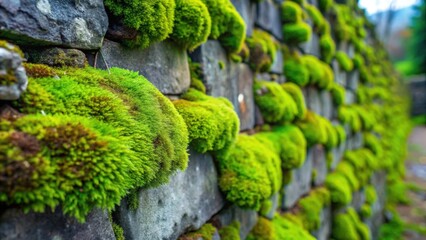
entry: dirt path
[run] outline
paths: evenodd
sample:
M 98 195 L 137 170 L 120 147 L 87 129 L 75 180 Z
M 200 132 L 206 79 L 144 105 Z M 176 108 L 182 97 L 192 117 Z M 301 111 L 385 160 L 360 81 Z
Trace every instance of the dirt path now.
M 413 130 L 409 139 L 408 152 L 408 157 L 406 163 L 406 180 L 410 189 L 409 193 L 409 198 L 413 202 L 408 206 L 399 206 L 398 211 L 403 220 L 410 224 L 426 227 L 426 127 L 415 127 Z M 418 234 L 414 231 L 407 231 L 404 235 L 404 239 L 411 240 L 426 240 L 426 236 Z

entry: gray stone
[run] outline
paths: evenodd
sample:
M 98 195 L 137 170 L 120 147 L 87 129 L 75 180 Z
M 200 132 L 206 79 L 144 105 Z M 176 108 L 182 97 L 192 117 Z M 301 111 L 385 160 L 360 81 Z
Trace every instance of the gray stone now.
M 243 19 L 246 25 L 246 35 L 248 36 L 252 36 L 253 31 L 254 27 L 254 22 L 256 11 L 256 4 L 249 0 L 231 0 L 232 3 L 235 7 Z
M 319 40 L 319 36 L 315 33 L 313 33 L 310 39 L 306 42 L 300 45 L 304 53 L 307 54 L 313 55 L 319 58 L 321 57 Z
M 64 49 L 54 47 L 56 48 L 50 48 L 38 51 L 36 50 L 31 50 L 27 53 L 29 53 L 29 58 L 30 62 L 38 63 L 47 65 L 55 67 L 63 67 L 68 66 L 72 67 L 81 68 L 85 67 L 87 62 L 86 55 L 82 51 L 75 49 Z
M 372 216 L 366 220 L 366 223 L 369 227 L 371 231 L 373 239 L 378 239 L 380 226 L 384 223 L 385 219 L 384 220 L 384 215 L 386 200 L 386 171 L 380 171 L 375 173 L 374 173 L 371 179 L 371 183 L 375 188 L 378 196 L 377 201 L 373 204 L 372 209 Z
M 312 182 L 314 186 L 318 186 L 322 185 L 325 181 L 326 175 L 327 177 L 328 170 L 326 158 L 326 153 L 324 147 L 321 145 L 316 145 L 312 147 L 313 161 L 313 168 L 316 173 L 314 179 L 312 179 Z
M 139 190 L 139 208 L 135 211 L 128 208 L 127 199 L 123 200 L 115 215 L 119 225 L 123 227 L 126 239 L 148 239 L 152 240 L 175 239 L 183 233 L 189 231 L 198 229 L 224 206 L 225 202 L 219 190 L 218 185 L 217 172 L 211 155 L 204 155 L 191 151 L 189 164 L 187 169 L 183 172 L 179 172 L 172 176 L 169 183 L 156 188 Z
M 322 111 L 322 107 L 321 102 L 319 91 L 318 89 L 312 86 L 308 86 L 310 87 L 307 87 L 307 93 L 308 97 L 306 101 L 306 102 L 308 109 L 316 113 L 317 114 L 321 115 Z
M 277 50 L 275 59 L 271 67 L 271 68 L 270 72 L 276 74 L 282 74 L 283 72 L 283 66 L 284 62 L 283 55 L 281 50 Z
M 344 41 L 340 41 L 337 45 L 337 51 L 342 51 L 346 53 L 347 54 L 349 50 L 349 46 L 348 42 Z
M 351 89 L 351 90 L 356 91 L 358 89 L 359 81 L 359 72 L 358 70 L 354 70 L 349 73 L 347 73 L 347 83 L 346 88 Z
M 354 133 L 353 138 L 353 145 L 354 143 L 353 147 L 354 149 L 358 149 L 362 147 L 363 147 L 364 143 L 363 139 L 363 135 L 362 132 L 356 132 L 358 133 Z
M 234 105 L 239 117 L 240 121 L 240 131 L 247 130 L 254 128 L 255 123 L 255 106 L 253 94 L 253 74 L 251 70 L 248 65 L 244 64 L 238 64 L 238 98 L 237 96 L 238 105 Z
M 281 207 L 284 209 L 289 209 L 295 205 L 299 198 L 310 191 L 311 187 L 311 181 L 313 165 L 313 155 L 312 150 L 307 152 L 307 156 L 305 161 L 302 167 L 295 169 L 291 171 L 291 179 L 289 183 L 283 188 L 282 205 Z
M 279 193 L 275 193 L 275 194 L 271 196 L 270 200 L 272 204 L 271 203 L 271 207 L 268 213 L 267 213 L 263 216 L 269 219 L 272 220 L 275 214 L 277 209 L 279 206 Z
M 9 79 L 9 83 L 4 85 L 0 85 L 0 100 L 17 100 L 20 96 L 26 89 L 28 84 L 28 79 L 24 68 L 22 64 L 22 60 L 20 55 L 14 51 L 6 49 L 7 48 L 0 47 L 0 79 Z M 12 49 L 14 45 L 10 45 L 10 49 Z
M 347 53 L 349 57 L 353 59 L 355 55 L 355 48 L 353 44 L 349 44 L 347 49 Z
M 111 224 L 106 211 L 96 210 L 92 211 L 87 217 L 85 223 L 80 223 L 74 218 L 64 216 L 59 208 L 54 212 L 48 211 L 44 213 L 32 213 L 24 214 L 22 210 L 16 209 L 8 209 L 0 215 L 0 239 L 5 240 L 19 240 L 23 239 L 40 240 L 48 240 L 46 239 L 57 240 L 65 239 L 74 240 L 89 239 L 94 240 L 115 239 Z
M 83 49 L 98 49 L 101 47 L 103 38 L 107 30 L 108 20 L 102 0 L 82 0 L 76 1 L 68 0 L 64 1 L 58 0 L 15 0 L 13 1 L 0 1 L 0 37 L 6 38 L 12 40 L 20 45 L 31 46 L 48 46 L 52 45 Z
M 346 149 L 346 145 L 347 144 L 343 143 L 341 144 L 332 150 L 332 158 L 333 156 L 332 163 L 330 164 L 330 168 L 331 170 L 335 170 L 335 169 L 342 159 L 344 153 Z
M 190 87 L 190 76 L 187 55 L 186 51 L 177 47 L 174 43 L 167 41 L 152 44 L 147 49 L 129 49 L 113 41 L 105 40 L 100 52 L 95 56 L 96 61 L 94 65 L 99 68 L 106 69 L 112 67 L 118 67 L 138 72 L 145 77 L 159 89 L 164 94 L 176 95 L 184 92 Z
M 240 238 L 245 240 L 251 230 L 256 224 L 258 220 L 258 216 L 255 210 L 250 210 L 242 209 L 234 205 L 225 208 L 212 218 L 211 221 L 217 228 L 221 228 L 229 225 L 235 221 L 238 221 L 240 224 Z
M 322 109 L 321 114 L 324 118 L 331 119 L 332 119 L 333 115 L 333 110 L 334 112 L 333 105 L 333 100 L 330 91 L 323 90 L 318 94 L 320 94 L 320 98 L 321 106 Z
M 362 206 L 365 202 L 365 193 L 364 189 L 361 189 L 361 190 L 354 192 L 352 196 L 352 201 L 351 205 L 355 210 L 359 212 Z
M 264 120 L 260 110 L 258 106 L 256 104 L 255 106 L 255 126 L 262 126 L 264 124 Z
M 273 35 L 279 40 L 282 40 L 282 34 L 281 15 L 281 11 L 279 6 L 275 5 L 273 1 L 271 0 L 264 0 L 257 4 L 257 11 L 255 24 L 264 30 L 268 31 L 269 32 Z
M 333 60 L 332 63 L 332 67 L 334 74 L 335 82 L 339 84 L 344 87 L 346 86 L 347 78 L 347 73 L 341 69 L 337 60 Z
M 322 210 L 320 218 L 320 228 L 312 233 L 313 236 L 318 240 L 328 240 L 330 235 L 331 231 L 332 220 L 331 207 L 327 207 Z
M 411 77 L 408 82 L 411 96 L 411 112 L 412 116 L 414 116 L 426 114 L 426 94 L 424 94 L 426 91 L 426 74 L 422 75 Z
M 356 96 L 354 92 L 352 90 L 348 89 L 347 88 L 345 95 L 345 104 L 348 105 L 354 104 L 356 101 Z

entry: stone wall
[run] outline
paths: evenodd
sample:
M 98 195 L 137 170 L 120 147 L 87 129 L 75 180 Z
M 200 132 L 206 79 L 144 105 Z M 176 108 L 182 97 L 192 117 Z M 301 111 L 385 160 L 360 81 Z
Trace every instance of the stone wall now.
M 0 212 L 0 239 L 114 239 L 119 236 L 117 228 L 123 230 L 122 235 L 126 239 L 172 240 L 177 239 L 211 239 L 200 235 L 191 235 L 207 224 L 214 226 L 217 231 L 212 235 L 212 239 L 225 239 L 221 230 L 235 222 L 239 223 L 239 235 L 241 239 L 258 239 L 254 230 L 264 218 L 271 222 L 279 215 L 299 215 L 303 208 L 301 202 L 319 189 L 330 188 L 331 198 L 322 205 L 319 214 L 319 225 L 312 229 L 305 229 L 317 239 L 330 239 L 333 234 L 334 220 L 338 214 L 346 214 L 350 208 L 360 213 L 363 206 L 368 205 L 372 210 L 371 215 L 362 217 L 362 221 L 369 227 L 369 236 L 377 240 L 379 227 L 383 222 L 387 170 L 376 170 L 355 190 L 351 191 L 351 201 L 343 206 L 333 200 L 333 191 L 328 182 L 329 175 L 341 169 L 343 164 L 351 161 L 344 153 L 367 149 L 371 145 L 363 139 L 369 132 L 381 136 L 369 128 L 356 129 L 351 121 L 341 119 L 341 107 L 357 107 L 361 104 L 359 88 L 374 85 L 361 83 L 360 67 L 343 71 L 342 63 L 334 59 L 326 64 L 333 72 L 333 82 L 346 92 L 341 103 L 337 103 L 331 87 L 321 87 L 314 82 L 300 86 L 307 110 L 321 117 L 332 126 L 342 126 L 346 137 L 330 148 L 319 142 L 305 146 L 306 157 L 298 167 L 283 170 L 283 179 L 280 189 L 268 197 L 269 209 L 265 210 L 245 208 L 234 202 L 219 188 L 222 175 L 217 152 L 199 153 L 190 147 L 188 168 L 173 173 L 166 184 L 132 190 L 111 213 L 101 209 L 93 210 L 83 223 L 63 214 L 59 208 L 53 211 L 24 213 L 22 209 L 14 205 L 3 208 Z M 29 61 L 44 63 L 32 51 L 73 48 L 84 52 L 83 60 L 93 67 L 107 70 L 116 67 L 132 70 L 147 78 L 160 92 L 172 100 L 176 100 L 191 87 L 191 64 L 199 63 L 200 77 L 209 96 L 226 98 L 231 103 L 239 119 L 239 133 L 252 135 L 270 127 L 255 99 L 260 94 L 253 90 L 254 83 L 259 80 L 281 84 L 287 82 L 285 64 L 288 47 L 299 56 L 314 56 L 323 60 L 320 44 L 321 34 L 314 30 L 308 41 L 287 46 L 283 29 L 281 4 L 289 1 L 271 0 L 256 1 L 244 0 L 231 0 L 233 4 L 245 23 L 247 37 L 251 37 L 257 29 L 266 32 L 279 45 L 270 68 L 257 72 L 248 60 L 236 61 L 218 40 L 210 39 L 192 51 L 187 51 L 169 39 L 155 43 L 143 49 L 131 49 L 120 44 L 112 33 L 111 26 L 107 35 L 108 22 L 102 1 L 77 1 L 78 8 L 70 1 L 59 1 L 39 0 L 36 5 L 30 1 L 9 4 L 0 2 L 0 36 L 22 47 Z M 333 36 L 339 50 L 351 58 L 355 57 L 356 47 L 351 40 L 340 40 Z M 332 36 L 337 31 L 336 16 L 324 10 L 324 17 L 330 24 Z M 365 194 L 367 186 L 372 186 L 379 198 L 369 203 Z M 426 107 L 415 96 L 414 105 L 414 114 L 423 113 Z M 411 82 L 412 88 L 418 91 L 426 82 Z M 366 43 L 376 42 L 371 32 L 367 29 Z M 30 19 L 23 11 L 25 4 L 29 6 L 26 11 L 34 12 Z M 305 20 L 315 30 L 314 23 L 306 13 Z M 311 5 L 320 8 L 320 3 L 310 0 Z M 354 11 L 354 16 L 361 16 L 361 10 Z M 33 41 L 34 45 L 28 45 L 28 40 Z M 293 125 L 300 124 L 294 119 Z M 365 120 L 359 117 L 363 125 Z M 137 208 L 130 207 L 136 203 Z
M 426 77 L 421 75 L 422 76 L 417 76 L 409 79 L 409 88 L 411 93 L 411 97 L 412 105 L 411 114 L 414 116 L 419 115 L 426 114 L 426 93 L 425 95 L 426 89 Z

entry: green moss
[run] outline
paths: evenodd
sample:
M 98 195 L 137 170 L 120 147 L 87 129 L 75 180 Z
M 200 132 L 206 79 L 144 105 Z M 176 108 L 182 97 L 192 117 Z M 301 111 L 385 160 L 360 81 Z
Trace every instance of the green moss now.
M 342 51 L 338 51 L 335 56 L 339 64 L 340 68 L 347 72 L 353 71 L 352 70 L 354 66 L 352 60 L 350 59 L 346 53 Z
M 351 128 L 354 132 L 358 132 L 360 131 L 362 127 L 362 123 L 358 113 L 353 107 L 347 106 L 340 106 L 338 109 L 338 117 L 341 122 L 347 124 L 349 124 Z
M 363 219 L 368 218 L 372 216 L 372 209 L 371 205 L 367 204 L 363 204 L 361 207 L 360 211 L 360 215 L 361 215 Z
M 364 59 L 361 54 L 356 53 L 353 59 L 354 67 L 358 69 L 360 69 L 363 65 L 364 67 Z
M 269 70 L 273 63 L 275 59 L 276 53 L 278 49 L 277 44 L 274 38 L 266 32 L 258 29 L 253 30 L 253 36 L 246 40 L 250 52 L 249 63 L 250 67 L 257 72 L 264 72 Z
M 328 11 L 332 6 L 334 3 L 334 1 L 332 0 L 319 0 L 319 9 L 324 13 Z
M 25 70 L 28 77 L 37 78 L 52 77 L 56 76 L 56 73 L 54 69 L 46 65 L 40 64 L 24 63 Z
M 223 61 L 219 61 L 218 64 L 218 65 L 221 70 L 225 69 L 226 65 Z
M 308 41 L 310 39 L 312 31 L 311 28 L 307 23 L 303 22 L 299 22 L 295 23 L 283 24 L 283 39 L 286 44 L 291 45 L 297 45 L 304 42 Z
M 300 87 L 294 83 L 288 82 L 281 85 L 284 90 L 289 94 L 290 94 L 296 104 L 298 111 L 298 113 L 296 117 L 299 119 L 303 119 L 306 114 L 307 108 L 306 110 L 306 105 L 305 101 L 304 96 Z
M 229 225 L 224 227 L 219 230 L 219 234 L 221 238 L 221 240 L 240 240 L 240 233 L 239 235 L 240 229 L 240 223 L 236 221 L 234 221 Z
M 42 212 L 48 207 L 52 209 L 60 205 L 64 213 L 74 217 L 83 222 L 87 214 L 94 208 L 112 209 L 126 193 L 131 183 L 128 170 L 134 168 L 126 143 L 117 130 L 107 124 L 91 119 L 74 116 L 54 116 L 28 115 L 14 121 L 0 120 L 0 173 L 3 177 L 0 181 L 0 201 L 8 204 L 17 205 L 23 208 L 25 212 L 32 210 L 36 212 Z
M 334 126 L 337 134 L 338 139 L 338 143 L 341 144 L 345 142 L 346 140 L 346 133 L 344 128 L 342 128 L 344 127 L 340 125 L 336 125 Z
M 321 212 L 325 207 L 330 205 L 330 193 L 327 188 L 322 187 L 314 190 L 308 196 L 303 198 L 299 201 L 298 206 L 300 209 L 299 215 L 303 223 L 305 229 L 310 232 L 319 229 L 321 222 Z
M 330 192 L 331 202 L 334 204 L 342 206 L 349 204 L 352 200 L 352 196 L 351 187 L 346 179 L 342 174 L 336 173 L 330 173 L 326 178 L 325 184 L 326 186 Z
M 325 34 L 320 37 L 320 43 L 321 59 L 325 62 L 329 64 L 331 62 L 335 55 L 336 50 L 336 46 L 334 41 L 330 34 Z
M 364 146 L 369 149 L 374 153 L 376 157 L 381 157 L 383 153 L 383 149 L 379 139 L 378 138 L 378 137 L 371 133 L 364 133 Z
M 222 46 L 230 53 L 238 53 L 241 49 L 245 39 L 246 31 L 246 27 L 244 21 L 235 8 L 232 4 L 230 0 L 202 0 L 207 7 L 211 17 L 212 23 L 210 38 L 219 40 Z
M 116 240 L 125 240 L 124 233 L 124 232 L 123 228 L 119 225 L 115 223 L 112 223 L 112 227 Z
M 280 216 L 277 214 L 274 218 L 272 222 L 275 230 L 276 239 L 285 240 L 314 240 L 315 238 L 309 234 L 309 232 L 305 230 L 302 226 L 298 224 L 293 221 L 289 220 L 289 218 Z
M 22 59 L 24 56 L 23 52 L 21 50 L 18 46 L 11 44 L 8 42 L 4 40 L 0 40 L 0 47 L 8 50 L 18 54 Z
M 281 20 L 285 23 L 295 23 L 299 22 L 303 20 L 303 11 L 299 4 L 289 1 L 284 1 L 281 6 Z
M 334 148 L 337 147 L 340 142 L 339 143 L 339 138 L 338 133 L 336 129 L 331 123 L 328 119 L 322 118 L 321 117 L 322 125 L 325 129 L 327 136 L 327 140 L 324 144 L 326 150 L 330 151 Z
M 312 21 L 314 25 L 314 31 L 320 34 L 324 34 L 325 29 L 326 29 L 325 25 L 325 21 L 324 17 L 320 11 L 313 5 L 309 4 L 305 4 L 305 9 L 312 20 Z
M 121 19 L 126 26 L 137 30 L 138 34 L 137 38 L 133 41 L 127 43 L 128 46 L 144 48 L 155 42 L 161 41 L 167 38 L 172 33 L 175 13 L 175 0 L 157 0 L 149 1 L 129 0 L 125 1 L 111 0 L 105 0 L 104 2 L 105 6 L 116 18 Z
M 201 0 L 176 0 L 176 4 L 174 24 L 173 31 L 170 37 L 176 42 L 180 45 L 190 50 L 193 50 L 207 40 L 211 30 L 211 20 L 210 15 L 207 8 Z
M 212 224 L 208 223 L 206 224 L 205 224 L 198 230 L 197 231 L 186 234 L 185 235 L 180 237 L 179 240 L 196 240 L 200 239 L 207 240 L 212 240 L 214 235 L 215 234 L 217 230 L 216 229 Z
M 292 58 L 286 58 L 286 60 L 284 63 L 284 74 L 286 78 L 287 81 L 290 82 L 297 84 L 297 85 L 302 87 L 308 84 L 309 80 L 309 71 L 305 65 L 304 64 L 302 59 Z
M 345 96 L 346 92 L 345 88 L 336 83 L 335 83 L 332 85 L 331 92 L 333 99 L 333 101 L 336 106 L 341 106 L 345 101 Z
M 230 102 L 224 98 L 216 98 L 208 96 L 201 92 L 194 89 L 189 89 L 188 92 L 183 95 L 181 99 L 173 102 L 177 110 L 183 118 L 189 131 L 189 137 L 190 145 L 197 151 L 201 153 L 209 151 L 217 151 L 230 146 L 235 139 L 239 129 L 239 120 Z
M 332 229 L 331 237 L 336 240 L 359 240 L 359 239 L 356 227 L 353 222 L 351 218 L 348 214 L 340 213 L 333 218 Z
M 343 161 L 339 163 L 336 169 L 336 172 L 342 175 L 346 179 L 349 184 L 352 193 L 353 192 L 358 191 L 360 188 L 360 183 L 355 173 L 355 169 L 350 163 Z
M 277 123 L 291 121 L 298 115 L 298 109 L 296 104 L 291 95 L 286 92 L 279 84 L 275 82 L 259 81 L 255 81 L 253 88 L 255 95 L 255 103 L 259 108 L 265 121 L 269 123 Z
M 236 204 L 237 206 L 259 210 L 262 202 L 269 198 L 274 193 L 279 190 L 282 180 L 281 166 L 279 156 L 270 150 L 269 146 L 265 145 L 254 136 L 239 135 L 235 144 L 228 151 L 222 152 L 218 156 L 220 174 L 219 185 L 221 189 L 225 194 L 227 200 Z
M 327 132 L 324 126 L 324 119 L 322 118 L 318 115 L 310 111 L 309 110 L 306 114 L 304 119 L 297 121 L 297 123 L 296 124 L 303 133 L 306 139 L 308 146 L 312 146 L 318 143 L 321 144 L 325 144 L 327 141 Z
M 307 69 L 308 69 L 310 77 L 310 83 L 312 84 L 316 84 L 322 89 L 330 89 L 334 80 L 334 74 L 330 66 L 324 63 L 314 56 L 312 55 L 305 55 L 302 60 Z
M 258 217 L 258 221 L 251 231 L 247 237 L 247 240 L 272 240 L 277 239 L 275 232 L 275 229 L 273 223 L 269 220 L 263 217 Z
M 261 206 L 259 213 L 261 215 L 265 217 L 268 215 L 271 210 L 273 206 L 273 202 L 269 199 L 265 201 L 264 201 Z

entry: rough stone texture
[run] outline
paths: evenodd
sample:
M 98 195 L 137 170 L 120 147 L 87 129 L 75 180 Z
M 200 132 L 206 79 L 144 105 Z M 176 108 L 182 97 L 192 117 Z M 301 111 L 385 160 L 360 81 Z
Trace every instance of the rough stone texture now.
M 47 240 L 45 239 L 59 240 L 63 239 L 76 240 L 87 239 L 94 240 L 115 239 L 115 238 L 107 212 L 99 210 L 95 210 L 88 215 L 85 223 L 80 223 L 74 218 L 64 216 L 59 208 L 54 212 L 47 211 L 46 213 L 32 213 L 24 214 L 22 210 L 14 209 L 12 208 L 7 210 L 0 215 L 0 239 L 5 240 L 21 240 L 25 239 L 38 240 Z
M 346 86 L 347 88 L 352 90 L 355 91 L 358 89 L 359 81 L 359 71 L 357 70 L 355 70 L 347 74 L 347 84 Z
M 46 46 L 53 45 L 83 49 L 98 49 L 101 47 L 103 38 L 107 30 L 108 20 L 102 0 L 82 0 L 76 1 L 68 0 L 64 1 L 56 0 L 9 0 L 7 1 L 0 1 L 0 37 L 14 40 L 14 42 L 21 45 L 38 46 Z
M 313 167 L 313 153 L 312 149 L 307 152 L 307 156 L 305 161 L 302 167 L 297 169 L 292 170 L 291 179 L 290 183 L 283 187 L 282 205 L 282 209 L 290 209 L 297 202 L 299 198 L 310 191 L 312 171 Z
M 256 104 L 255 107 L 255 124 L 256 126 L 260 126 L 264 124 L 264 120 L 260 110 L 258 106 Z
M 332 220 L 331 207 L 327 207 L 322 210 L 320 218 L 320 228 L 312 233 L 313 236 L 318 240 L 328 240 L 330 235 L 331 231 Z
M 14 83 L 5 85 L 0 85 L 0 100 L 17 100 L 20 96 L 26 89 L 28 84 L 28 79 L 26 75 L 25 70 L 22 64 L 22 60 L 20 55 L 16 52 L 10 51 L 5 48 L 0 47 L 0 79 L 6 78 L 10 78 L 10 77 L 14 78 Z
M 347 144 L 343 143 L 341 144 L 332 150 L 332 158 L 333 156 L 332 162 L 330 166 L 331 170 L 333 170 L 337 167 L 338 163 L 342 160 L 343 155 L 346 149 L 346 145 Z
M 270 200 L 272 204 L 271 208 L 268 213 L 263 217 L 265 217 L 271 220 L 272 220 L 275 214 L 277 209 L 279 206 L 279 193 L 276 193 L 272 196 L 271 196 Z
M 355 46 L 353 44 L 349 44 L 347 49 L 347 53 L 349 57 L 353 59 L 355 55 Z
M 409 81 L 409 90 L 410 88 L 412 106 L 411 107 L 411 114 L 414 116 L 419 115 L 426 114 L 426 94 L 424 94 L 426 91 L 426 75 L 420 75 L 418 76 L 412 77 Z
M 313 161 L 313 168 L 316 173 L 314 179 L 312 179 L 312 182 L 314 186 L 319 186 L 323 184 L 327 175 L 328 171 L 326 157 L 325 148 L 321 145 L 316 145 L 312 147 Z
M 152 240 L 175 239 L 183 233 L 189 231 L 198 229 L 224 206 L 224 200 L 219 190 L 218 185 L 217 172 L 211 156 L 207 155 L 202 155 L 195 152 L 191 151 L 189 165 L 187 169 L 183 172 L 179 172 L 171 177 L 169 183 L 153 189 L 144 189 L 139 192 L 139 208 L 135 211 L 128 209 L 127 199 L 124 199 L 117 211 L 114 215 L 119 224 L 123 227 L 126 239 L 148 239 Z
M 135 71 L 144 76 L 160 90 L 164 94 L 178 95 L 184 92 L 189 88 L 190 82 L 190 75 L 186 51 L 183 49 L 177 48 L 174 43 L 166 41 L 153 44 L 145 49 L 132 49 L 126 48 L 116 42 L 105 40 L 101 50 L 97 56 L 95 66 L 99 68 L 106 69 L 109 67 L 119 67 Z
M 313 55 L 319 58 L 321 57 L 319 41 L 319 36 L 315 33 L 314 32 L 308 42 L 301 44 L 301 47 L 304 53 L 307 54 Z
M 356 101 L 356 97 L 355 93 L 351 90 L 347 89 L 345 95 L 345 104 L 350 105 L 355 103 Z
M 308 87 L 307 88 L 307 94 L 308 98 L 306 99 L 305 97 L 305 99 L 308 109 L 320 115 L 321 115 L 322 111 L 322 109 L 320 97 L 319 90 L 312 86 Z
M 361 190 L 354 192 L 352 196 L 352 201 L 351 205 L 355 210 L 360 211 L 360 210 L 362 206 L 365 202 L 365 193 L 364 189 L 361 189 Z
M 246 25 L 246 35 L 248 36 L 252 36 L 253 31 L 254 27 L 254 22 L 256 11 L 256 4 L 255 4 L 249 0 L 231 0 L 232 3 L 235 7 L 244 20 L 244 21 Z
M 228 59 L 225 50 L 220 46 L 219 42 L 210 40 L 201 46 L 190 55 L 193 61 L 201 63 L 201 67 L 203 76 L 202 79 L 206 87 L 207 94 L 216 97 L 224 97 L 231 101 L 241 120 L 240 129 L 243 130 L 251 129 L 254 125 L 254 101 L 252 88 L 254 75 L 246 64 L 239 63 L 235 63 Z
M 332 119 L 333 115 L 333 100 L 330 91 L 324 90 L 323 90 L 319 92 L 320 97 L 320 101 L 322 110 L 321 113 L 322 116 L 328 119 Z
M 362 132 L 358 132 L 353 135 L 353 149 L 358 149 L 362 147 L 364 145 L 363 136 Z
M 381 226 L 384 222 L 384 211 L 386 200 L 386 174 L 384 171 L 380 171 L 373 174 L 372 178 L 371 183 L 375 188 L 377 193 L 378 199 L 373 205 L 372 208 L 372 216 L 368 219 L 366 220 L 366 224 L 370 227 L 373 238 L 374 239 L 378 239 L 380 224 Z
M 261 28 L 269 32 L 275 36 L 278 40 L 282 40 L 282 33 L 281 16 L 281 12 L 279 6 L 275 5 L 273 1 L 271 0 L 264 0 L 257 4 L 257 12 L 256 17 L 255 24 Z
M 240 222 L 240 238 L 245 239 L 251 230 L 256 224 L 258 220 L 258 216 L 255 210 L 248 210 L 242 209 L 234 205 L 225 208 L 212 218 L 211 221 L 213 225 L 220 229 L 221 228 L 227 226 L 233 222 L 236 221 Z
M 346 53 L 347 54 L 349 49 L 349 45 L 348 42 L 344 41 L 342 41 L 338 43 L 337 46 L 337 51 L 342 51 Z
M 339 62 L 338 64 L 337 60 L 333 60 L 332 63 L 332 67 L 334 74 L 335 78 L 335 82 L 336 82 L 342 86 L 346 86 L 347 78 L 347 73 L 341 69 L 340 70 Z
M 281 50 L 278 50 L 276 53 L 276 57 L 271 67 L 271 68 L 270 72 L 276 74 L 281 74 L 283 73 L 283 69 L 284 61 L 283 55 Z
M 62 67 L 67 66 L 81 68 L 85 67 L 87 62 L 86 55 L 82 51 L 75 49 L 64 49 L 54 47 L 56 48 L 50 48 L 42 50 L 28 51 L 29 57 L 30 62 L 38 63 L 47 65 L 55 67 Z

